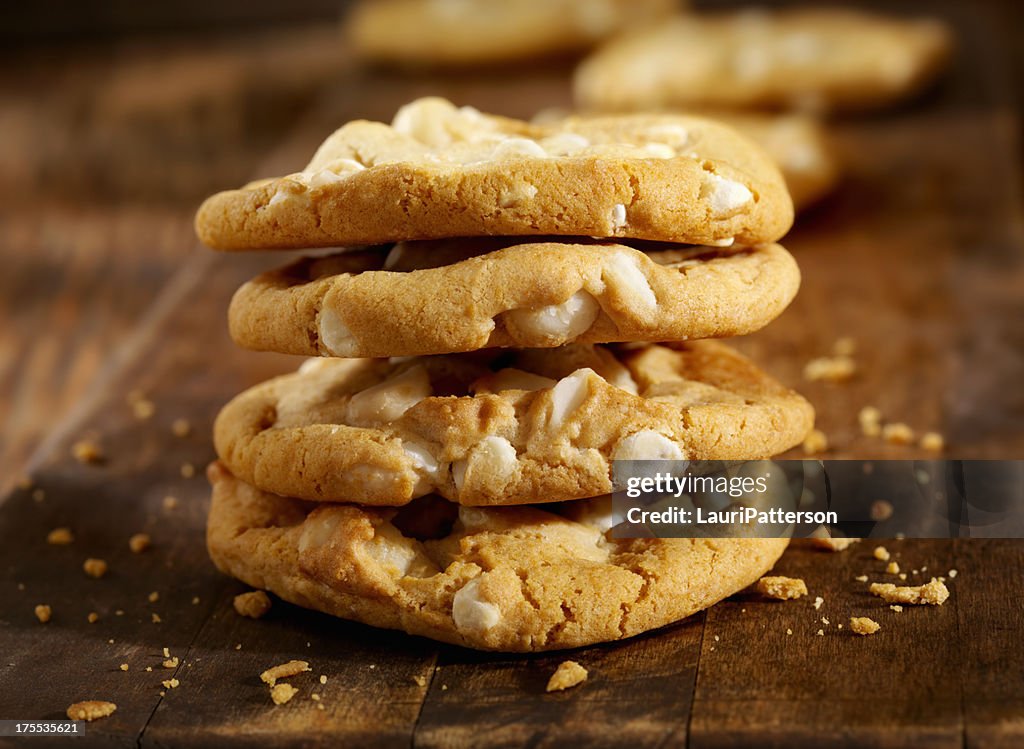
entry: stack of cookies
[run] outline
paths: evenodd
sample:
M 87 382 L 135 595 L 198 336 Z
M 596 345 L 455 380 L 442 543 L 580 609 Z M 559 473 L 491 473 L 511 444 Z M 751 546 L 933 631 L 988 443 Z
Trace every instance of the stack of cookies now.
M 526 651 L 566 648 L 626 637 L 682 619 L 750 584 L 769 569 L 785 549 L 785 539 L 617 539 L 610 532 L 613 461 L 631 459 L 760 460 L 801 442 L 813 423 L 810 404 L 725 345 L 707 339 L 756 331 L 784 309 L 799 287 L 799 269 L 777 240 L 792 224 L 792 206 L 781 176 L 764 153 L 727 126 L 706 119 L 668 115 L 593 116 L 537 126 L 426 98 L 401 108 L 391 124 L 351 121 L 327 139 L 304 171 L 213 196 L 200 208 L 196 226 L 204 242 L 220 250 L 354 248 L 309 258 L 252 280 L 238 291 L 230 306 L 230 333 L 244 347 L 312 356 L 296 372 L 259 385 L 233 399 L 217 417 L 208 546 L 220 570 L 296 604 L 352 619 L 480 649 Z

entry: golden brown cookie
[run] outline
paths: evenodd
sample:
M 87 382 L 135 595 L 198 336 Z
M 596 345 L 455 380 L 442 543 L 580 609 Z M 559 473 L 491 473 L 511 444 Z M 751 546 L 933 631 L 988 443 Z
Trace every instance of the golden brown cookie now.
M 554 349 L 504 350 L 391 360 L 311 359 L 296 373 L 272 379 L 239 395 L 222 410 L 213 428 L 217 453 L 235 476 L 261 489 L 303 499 L 399 506 L 432 491 L 465 505 L 506 505 L 568 500 L 609 493 L 613 459 L 663 458 L 705 460 L 743 460 L 769 457 L 800 443 L 813 424 L 813 409 L 802 397 L 778 383 L 730 348 L 712 341 L 665 345 L 634 344 L 612 347 L 572 344 Z
M 489 347 L 553 347 L 569 343 L 681 340 L 733 336 L 755 331 L 776 317 L 795 296 L 800 278 L 796 262 L 781 246 L 773 244 L 750 248 L 712 248 L 633 242 L 627 245 L 578 239 L 572 243 L 480 238 L 395 244 L 388 253 L 373 250 L 306 259 L 248 282 L 235 295 L 228 314 L 233 339 L 247 348 L 313 356 L 368 357 L 420 355 L 471 351 Z
M 232 250 L 366 245 L 410 240 L 499 235 L 627 237 L 681 243 L 750 245 L 778 240 L 792 224 L 792 204 L 778 168 L 760 148 L 729 128 L 708 119 L 671 115 L 589 117 L 542 125 L 488 115 L 435 98 L 417 100 L 399 110 L 392 125 L 363 121 L 351 122 L 330 136 L 304 171 L 214 195 L 204 202 L 195 218 L 199 238 L 215 249 Z
M 606 498 L 540 507 L 460 508 L 430 496 L 399 510 L 342 504 L 314 504 L 263 492 L 240 481 L 218 462 L 207 471 L 214 488 L 207 535 L 209 553 L 220 570 L 295 604 L 353 620 L 478 649 L 523 652 L 569 648 L 628 637 L 681 620 L 748 586 L 771 568 L 786 547 L 787 539 L 609 539 L 610 499 Z
M 358 56 L 370 61 L 408 66 L 464 66 L 522 60 L 587 49 L 614 32 L 663 18 L 679 5 L 675 0 L 499 0 L 361 0 L 353 9 L 347 25 L 347 36 Z
M 667 22 L 613 39 L 579 66 L 574 83 L 576 99 L 582 107 L 607 111 L 652 110 L 694 107 L 747 107 L 799 109 L 809 111 L 856 110 L 891 103 L 916 92 L 932 81 L 945 65 L 953 44 L 947 26 L 935 20 L 905 20 L 838 8 L 804 9 L 773 11 L 756 10 L 700 15 L 681 15 Z
M 705 112 L 704 116 L 715 118 L 733 127 L 763 148 L 776 164 L 782 173 L 796 209 L 800 211 L 814 204 L 832 191 L 840 180 L 841 167 L 838 156 L 829 139 L 824 127 L 816 117 L 799 114 L 784 114 L 778 115 L 731 112 Z

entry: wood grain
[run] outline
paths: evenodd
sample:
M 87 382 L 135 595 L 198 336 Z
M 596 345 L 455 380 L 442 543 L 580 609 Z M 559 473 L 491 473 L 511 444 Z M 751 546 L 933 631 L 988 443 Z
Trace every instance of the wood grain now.
M 236 48 L 219 58 L 184 47 L 154 80 L 173 81 L 175 63 L 193 60 L 192 84 L 169 96 L 166 123 L 144 75 L 125 70 L 107 104 L 84 115 L 81 100 L 44 97 L 36 110 L 26 84 L 14 112 L 23 129 L 0 159 L 26 176 L 24 194 L 0 213 L 0 256 L 10 269 L 0 280 L 0 363 L 1 473 L 10 484 L 31 445 L 47 435 L 31 466 L 35 487 L 7 493 L 0 514 L 0 717 L 57 718 L 76 699 L 113 699 L 119 711 L 89 728 L 95 743 L 130 746 L 291 745 L 547 746 L 572 742 L 610 746 L 838 746 L 1017 747 L 1024 741 L 1024 650 L 1019 641 L 1024 574 L 1024 545 L 1014 540 L 886 541 L 914 581 L 957 569 L 946 605 L 893 612 L 854 578 L 886 579 L 867 542 L 836 556 L 794 545 L 777 569 L 807 580 L 810 597 L 781 604 L 743 593 L 684 623 L 629 641 L 539 657 L 479 654 L 328 618 L 278 602 L 263 621 L 242 620 L 230 607 L 242 586 L 219 575 L 205 556 L 203 532 L 208 490 L 200 470 L 213 455 L 208 431 L 217 408 L 240 389 L 296 365 L 287 357 L 240 352 L 228 340 L 223 313 L 237 284 L 280 260 L 266 255 L 221 257 L 195 248 L 190 233 L 191 202 L 207 189 L 240 183 L 253 174 L 293 171 L 336 124 L 357 116 L 385 118 L 410 97 L 435 92 L 492 111 L 521 115 L 568 103 L 566 71 L 547 67 L 520 76 L 473 72 L 456 78 L 402 78 L 357 70 L 334 79 L 328 53 L 311 53 L 291 69 L 321 71 L 311 109 L 283 94 L 289 113 L 237 148 L 228 141 L 274 98 L 261 98 L 258 54 Z M 836 124 L 837 139 L 850 168 L 840 192 L 802 218 L 786 242 L 801 263 L 805 285 L 793 306 L 773 325 L 736 343 L 783 380 L 809 394 L 834 447 L 828 457 L 924 458 L 918 448 L 890 446 L 860 435 L 855 416 L 861 405 L 878 405 L 889 419 L 945 433 L 954 457 L 1016 458 L 1024 452 L 1022 377 L 1024 279 L 1018 112 L 1008 101 L 998 18 L 948 3 L 964 45 L 949 81 L 925 99 L 893 112 Z M 52 195 L 46 189 L 70 147 L 37 151 L 33 124 L 56 114 L 68 125 L 90 122 L 82 160 Z M 132 160 L 151 158 L 169 140 L 168 162 L 183 158 L 191 167 L 163 166 L 148 178 L 144 165 L 104 167 L 104 117 L 128 131 L 135 121 L 164 123 L 127 140 Z M 845 386 L 803 382 L 801 367 L 844 335 L 857 339 L 858 376 Z M 295 657 L 310 661 L 313 671 L 290 680 L 301 692 L 290 704 L 274 707 L 258 677 L 263 668 Z M 563 694 L 545 694 L 546 679 L 568 657 L 590 669 L 588 682 Z M 58 66 L 60 81 L 82 80 L 94 95 L 117 64 L 105 57 L 93 67 Z M 68 456 L 72 442 L 93 434 L 108 455 L 104 464 L 84 467 Z M 142 391 L 157 409 L 149 420 L 136 420 L 126 398 L 131 390 Z M 850 615 L 869 615 L 883 626 L 869 638 L 849 634 Z M 87 555 L 108 560 L 109 576 L 95 581 L 81 571 Z M 74 528 L 75 544 L 51 547 L 44 538 L 57 525 Z M 140 530 L 152 534 L 152 550 L 131 554 L 126 539 Z M 191 134 L 174 145 L 173 120 L 192 106 L 199 114 L 178 119 Z M 43 626 L 32 615 L 37 602 L 53 606 L 54 620 Z M 106 202 L 80 202 L 92 184 L 102 185 Z M 170 433 L 178 417 L 194 427 L 185 439 Z M 164 646 L 182 661 L 175 669 L 162 668 Z M 124 202 L 136 180 L 147 200 Z M 198 477 L 182 477 L 184 464 L 199 468 Z M 234 110 L 258 99 L 245 116 Z

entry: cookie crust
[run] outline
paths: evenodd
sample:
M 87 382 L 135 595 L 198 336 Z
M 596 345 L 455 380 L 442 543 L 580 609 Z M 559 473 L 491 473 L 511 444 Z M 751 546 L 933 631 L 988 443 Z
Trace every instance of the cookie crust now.
M 772 567 L 787 545 L 788 539 L 611 539 L 606 536 L 610 506 L 608 498 L 570 503 L 558 514 L 539 507 L 460 509 L 454 517 L 425 498 L 417 521 L 433 537 L 422 540 L 413 537 L 397 511 L 345 504 L 317 505 L 263 492 L 240 481 L 218 462 L 207 471 L 214 489 L 207 534 L 208 551 L 218 568 L 256 588 L 270 591 L 289 602 L 344 618 L 476 649 L 521 652 L 570 648 L 625 638 L 684 619 L 749 585 Z M 451 528 L 430 533 L 439 523 L 429 515 L 444 514 Z
M 358 502 L 375 505 L 400 505 L 431 491 L 464 505 L 505 505 L 570 500 L 611 492 L 612 459 L 661 458 L 704 460 L 750 460 L 770 457 L 800 443 L 813 424 L 813 409 L 804 398 L 775 381 L 733 350 L 713 340 L 661 345 L 588 346 L 572 344 L 554 349 L 498 351 L 392 360 L 311 359 L 296 373 L 269 380 L 237 396 L 219 414 L 213 430 L 218 455 L 235 475 L 260 489 L 310 500 Z
M 794 259 L 779 244 L 748 248 L 679 247 L 655 244 L 574 243 L 482 239 L 397 244 L 387 253 L 371 250 L 305 260 L 249 281 L 234 295 L 228 315 L 234 342 L 251 349 L 312 356 L 373 357 L 439 354 L 472 351 L 489 347 L 550 348 L 571 342 L 586 343 L 704 339 L 739 335 L 758 330 L 782 312 L 798 290 L 800 275 Z

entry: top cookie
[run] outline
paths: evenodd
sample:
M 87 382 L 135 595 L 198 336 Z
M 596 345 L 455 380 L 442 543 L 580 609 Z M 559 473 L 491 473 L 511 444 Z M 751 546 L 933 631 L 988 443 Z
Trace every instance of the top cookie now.
M 357 55 L 370 61 L 403 65 L 462 66 L 532 58 L 586 49 L 616 31 L 662 18 L 678 6 L 675 0 L 476 0 L 365 0 L 356 5 L 349 19 L 347 35 Z
M 204 202 L 195 218 L 199 238 L 215 249 L 234 250 L 362 245 L 410 240 L 491 235 L 538 235 L 624 237 L 694 244 L 758 244 L 779 239 L 793 223 L 792 203 L 778 168 L 760 148 L 724 124 L 695 116 L 652 115 L 570 118 L 548 126 L 488 115 L 435 98 L 417 100 L 399 110 L 391 126 L 365 121 L 353 121 L 329 136 L 304 171 L 214 195 Z
M 830 9 L 803 9 L 773 13 L 753 10 L 727 14 L 681 16 L 656 28 L 636 31 L 612 41 L 579 66 L 575 82 L 576 102 L 588 108 L 617 111 L 697 106 L 787 108 L 817 111 L 871 108 L 903 98 L 927 84 L 944 65 L 951 49 L 950 33 L 942 23 L 932 20 L 899 20 L 850 10 Z

